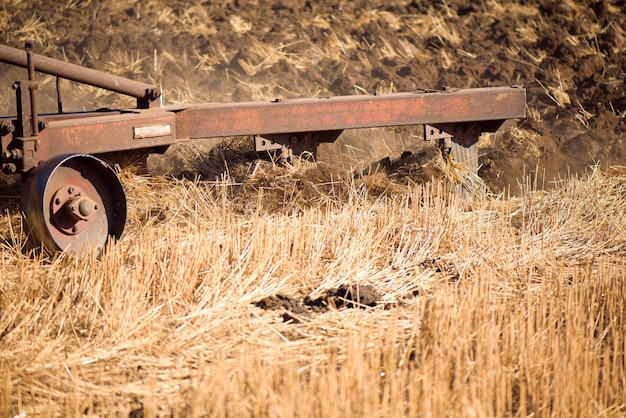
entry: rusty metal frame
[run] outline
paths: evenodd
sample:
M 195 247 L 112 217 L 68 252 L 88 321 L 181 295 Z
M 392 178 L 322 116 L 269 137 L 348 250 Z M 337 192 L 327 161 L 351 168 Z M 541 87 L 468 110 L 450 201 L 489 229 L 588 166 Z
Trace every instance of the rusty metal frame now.
M 320 142 L 334 142 L 344 129 L 410 125 L 425 125 L 425 139 L 452 141 L 469 150 L 474 156 L 476 143 L 481 132 L 494 132 L 507 119 L 524 118 L 526 113 L 526 93 L 524 88 L 517 86 L 455 90 L 449 89 L 375 95 L 360 95 L 272 101 L 268 102 L 213 103 L 167 106 L 159 106 L 160 89 L 155 86 L 119 77 L 30 53 L 0 45 L 0 61 L 28 68 L 34 75 L 35 70 L 132 96 L 138 100 L 136 109 L 74 113 L 38 114 L 29 110 L 34 100 L 34 76 L 15 84 L 19 115 L 0 118 L 1 164 L 4 171 L 9 173 L 26 172 L 40 163 L 61 154 L 72 153 L 98 154 L 139 149 L 147 150 L 196 139 L 248 135 L 255 135 L 257 150 L 281 149 L 292 154 L 315 153 Z M 23 85 L 28 85 L 30 96 L 26 95 Z

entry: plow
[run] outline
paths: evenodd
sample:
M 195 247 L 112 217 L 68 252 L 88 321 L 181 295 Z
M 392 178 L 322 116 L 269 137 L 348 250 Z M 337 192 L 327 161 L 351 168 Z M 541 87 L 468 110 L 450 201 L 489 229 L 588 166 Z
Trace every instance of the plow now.
M 432 90 L 428 89 L 402 93 L 342 96 L 250 102 L 163 105 L 162 91 L 159 87 L 36 54 L 32 42 L 27 42 L 24 49 L 0 45 L 0 61 L 27 69 L 27 78 L 14 82 L 17 115 L 0 116 L 0 165 L 4 173 L 23 176 L 21 206 L 31 243 L 53 252 L 66 252 L 76 256 L 103 249 L 107 243 L 121 239 L 125 227 L 127 210 L 125 192 L 114 166 L 132 154 L 146 156 L 152 153 L 162 153 L 172 145 L 195 140 L 241 136 L 253 136 L 256 152 L 273 151 L 288 159 L 306 155 L 315 159 L 319 144 L 334 142 L 344 130 L 379 127 L 423 125 L 425 140 L 437 141 L 445 157 L 474 171 L 478 170 L 478 139 L 483 132 L 496 132 L 506 120 L 524 118 L 526 113 L 526 90 L 519 86 Z M 78 112 L 64 112 L 61 85 L 57 81 L 57 112 L 43 114 L 38 111 L 36 72 L 93 86 L 136 98 L 136 107 L 128 109 L 102 109 Z

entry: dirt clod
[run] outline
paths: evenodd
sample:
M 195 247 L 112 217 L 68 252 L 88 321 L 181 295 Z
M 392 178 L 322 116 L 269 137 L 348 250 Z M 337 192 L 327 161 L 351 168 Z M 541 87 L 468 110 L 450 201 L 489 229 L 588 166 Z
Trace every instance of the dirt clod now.
M 382 295 L 372 285 L 353 285 L 343 284 L 338 287 L 324 291 L 319 297 L 312 298 L 310 295 L 301 300 L 281 294 L 271 295 L 252 304 L 264 310 L 283 310 L 283 321 L 299 322 L 302 317 L 308 317 L 313 313 L 326 311 L 330 309 L 355 308 L 359 308 L 363 309 L 376 306 Z
M 333 307 L 338 309 L 345 308 L 363 308 L 376 306 L 382 295 L 372 285 L 351 285 L 343 284 L 336 288 L 330 289 L 326 291 L 319 297 L 313 299 L 309 297 L 305 298 L 304 303 L 314 309 L 327 309 Z
M 308 317 L 310 314 L 309 310 L 305 307 L 301 300 L 296 299 L 282 294 L 277 294 L 265 298 L 252 304 L 264 310 L 284 310 L 282 317 L 284 322 L 292 321 L 293 322 L 299 322 L 299 317 Z

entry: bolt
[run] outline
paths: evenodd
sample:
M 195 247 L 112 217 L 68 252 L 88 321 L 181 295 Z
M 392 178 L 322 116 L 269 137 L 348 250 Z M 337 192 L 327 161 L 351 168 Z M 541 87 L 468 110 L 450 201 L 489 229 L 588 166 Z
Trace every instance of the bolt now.
M 0 135 L 4 136 L 15 131 L 15 127 L 14 126 L 11 122 L 5 121 L 0 126 Z
M 74 193 L 74 188 L 70 186 L 68 189 L 68 194 L 73 195 Z
M 71 205 L 69 208 L 71 212 L 76 212 L 76 207 L 75 205 Z
M 78 232 L 78 228 L 75 224 L 71 229 L 73 233 L 77 233 Z
M 41 130 L 45 129 L 49 126 L 49 122 L 47 121 L 39 121 L 39 129 Z
M 18 149 L 10 149 L 12 150 L 7 150 L 2 153 L 3 158 L 8 159 L 20 159 L 22 156 L 22 151 Z
M 54 205 L 59 205 L 61 202 L 60 198 L 57 197 L 54 202 L 56 204 Z
M 3 164 L 3 171 L 8 174 L 13 174 L 17 172 L 17 167 L 14 163 Z
M 157 89 L 151 89 L 147 91 L 147 96 L 150 100 L 154 100 L 158 99 L 161 95 L 161 92 Z

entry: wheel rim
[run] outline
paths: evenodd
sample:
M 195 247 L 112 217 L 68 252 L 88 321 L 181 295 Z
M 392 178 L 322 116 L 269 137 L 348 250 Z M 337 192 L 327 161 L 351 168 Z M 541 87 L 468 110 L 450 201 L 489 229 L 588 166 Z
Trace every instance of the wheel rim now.
M 89 155 L 75 154 L 56 157 L 42 163 L 31 172 L 27 178 L 22 193 L 22 209 L 28 225 L 31 241 L 38 246 L 42 245 L 52 252 L 64 251 L 76 256 L 82 256 L 93 250 L 101 251 L 110 239 L 119 239 L 123 232 L 126 220 L 126 198 L 121 182 L 111 167 L 97 158 Z

